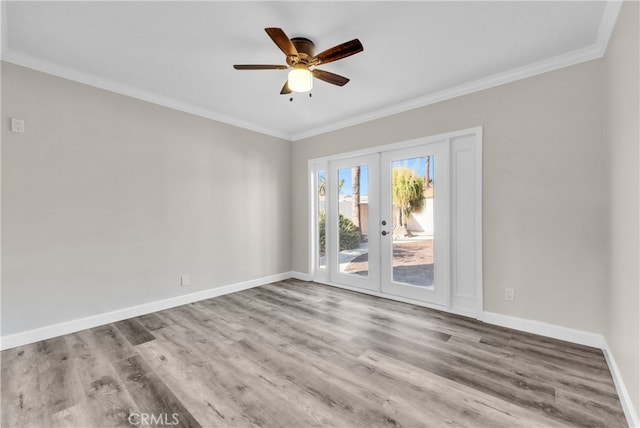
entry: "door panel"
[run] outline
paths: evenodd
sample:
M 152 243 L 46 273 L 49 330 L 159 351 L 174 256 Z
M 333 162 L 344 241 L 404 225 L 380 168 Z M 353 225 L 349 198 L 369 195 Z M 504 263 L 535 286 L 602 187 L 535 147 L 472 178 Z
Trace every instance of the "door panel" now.
M 434 143 L 428 145 L 407 149 L 384 152 L 381 156 L 381 186 L 380 190 L 381 206 L 381 287 L 381 292 L 435 304 L 446 305 L 449 291 L 449 190 L 448 151 L 445 143 Z
M 316 234 L 315 239 L 316 241 L 314 259 L 316 264 L 315 269 L 326 273 L 327 267 L 325 243 L 326 229 L 326 210 L 327 206 L 326 202 L 327 194 L 327 175 L 325 170 L 318 168 L 314 175 L 316 181 L 314 191 L 315 189 L 316 198 L 313 205 L 316 210 L 315 216 L 316 220 Z
M 330 162 L 328 182 L 331 190 L 329 194 L 331 201 L 329 205 L 330 218 L 328 224 L 327 243 L 331 260 L 331 281 L 371 290 L 379 291 L 379 207 L 378 200 L 379 178 L 379 154 L 351 158 Z

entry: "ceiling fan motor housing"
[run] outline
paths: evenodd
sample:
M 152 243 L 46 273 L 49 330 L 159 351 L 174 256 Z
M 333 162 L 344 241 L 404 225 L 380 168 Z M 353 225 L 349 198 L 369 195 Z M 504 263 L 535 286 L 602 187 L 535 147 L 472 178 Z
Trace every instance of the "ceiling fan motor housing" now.
M 349 82 L 348 78 L 326 71 L 315 68 L 320 65 L 327 64 L 345 58 L 363 51 L 363 46 L 357 38 L 325 50 L 316 55 L 314 43 L 309 39 L 302 37 L 289 38 L 281 28 L 269 27 L 264 29 L 272 40 L 285 55 L 287 65 L 255 64 L 237 64 L 232 67 L 238 70 L 279 70 L 293 68 L 289 72 L 289 78 L 282 88 L 280 94 L 288 94 L 293 91 L 306 92 L 312 87 L 313 77 L 333 85 L 342 86 Z M 308 81 L 311 83 L 298 85 L 298 89 L 294 89 L 291 85 L 292 76 L 298 76 L 298 82 Z
M 286 58 L 287 64 L 293 67 L 299 66 L 303 66 L 307 67 L 311 65 L 311 61 L 315 55 L 315 44 L 310 40 L 306 38 L 300 37 L 295 37 L 291 39 L 291 41 L 295 47 L 298 52 L 298 57 L 291 55 Z

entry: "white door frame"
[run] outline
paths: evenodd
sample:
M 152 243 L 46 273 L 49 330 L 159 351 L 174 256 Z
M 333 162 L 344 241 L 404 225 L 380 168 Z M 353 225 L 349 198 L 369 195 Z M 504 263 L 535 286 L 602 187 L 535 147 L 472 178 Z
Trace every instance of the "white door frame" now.
M 308 161 L 309 180 L 308 187 L 313 192 L 309 196 L 309 279 L 316 282 L 373 295 L 477 318 L 481 316 L 483 311 L 482 224 L 482 126 L 396 143 L 314 159 Z M 451 213 L 452 217 L 450 222 L 451 242 L 450 254 L 451 258 L 449 295 L 444 305 L 434 304 L 381 292 L 333 282 L 326 273 L 317 269 L 317 248 L 316 237 L 318 232 L 316 222 L 317 202 L 314 202 L 317 191 L 316 183 L 318 170 L 327 171 L 329 161 L 413 147 L 438 142 L 446 142 L 450 155 Z M 465 211 L 459 210 L 461 200 L 467 202 Z M 462 247 L 460 243 L 463 238 L 470 241 Z M 459 181 L 465 183 L 463 187 L 458 186 Z M 466 174 L 462 181 L 459 174 Z M 458 228 L 465 234 L 459 233 Z
M 328 177 L 327 184 L 329 205 L 326 216 L 327 220 L 327 229 L 326 242 L 329 277 L 330 282 L 348 285 L 373 291 L 380 291 L 380 271 L 379 267 L 380 253 L 380 235 L 379 222 L 380 210 L 378 197 L 371 197 L 372 191 L 377 192 L 379 188 L 379 153 L 371 154 L 329 161 L 328 166 Z M 368 273 L 366 277 L 353 274 L 341 273 L 339 267 L 340 263 L 339 236 L 339 195 L 335 190 L 339 188 L 337 172 L 341 169 L 348 168 L 359 165 L 367 165 L 368 171 L 368 187 L 369 191 L 368 216 Z
M 393 281 L 393 243 L 392 232 L 381 238 L 381 271 L 380 292 L 383 293 L 447 307 L 448 303 L 450 282 L 449 219 L 449 153 L 447 141 L 441 141 L 414 147 L 384 151 L 381 155 L 380 170 L 380 193 L 381 219 L 388 223 L 387 228 L 393 224 L 392 211 L 393 206 L 391 185 L 392 177 L 391 162 L 398 160 L 428 156 L 434 156 L 434 287 L 414 286 Z

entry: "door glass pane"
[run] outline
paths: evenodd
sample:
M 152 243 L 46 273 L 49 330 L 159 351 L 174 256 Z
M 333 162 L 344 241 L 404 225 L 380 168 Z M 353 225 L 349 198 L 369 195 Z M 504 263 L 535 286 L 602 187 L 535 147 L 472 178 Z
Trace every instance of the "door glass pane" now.
M 369 269 L 368 252 L 368 241 L 367 237 L 368 227 L 368 165 L 357 165 L 352 167 L 338 169 L 338 203 L 339 225 L 338 235 L 339 249 L 339 272 L 363 276 L 368 276 Z
M 434 160 L 433 156 L 427 156 L 394 161 L 391 165 L 392 171 L 393 231 L 392 251 L 393 281 L 420 287 L 432 287 L 434 283 L 433 234 L 434 229 L 433 212 L 434 193 L 433 182 Z
M 324 270 L 326 269 L 326 193 L 326 186 L 327 184 L 325 171 L 319 171 L 317 174 L 317 187 L 318 191 L 317 198 L 317 213 L 318 225 L 317 229 L 318 231 L 317 242 L 318 254 L 316 254 L 316 259 L 318 264 L 317 268 Z

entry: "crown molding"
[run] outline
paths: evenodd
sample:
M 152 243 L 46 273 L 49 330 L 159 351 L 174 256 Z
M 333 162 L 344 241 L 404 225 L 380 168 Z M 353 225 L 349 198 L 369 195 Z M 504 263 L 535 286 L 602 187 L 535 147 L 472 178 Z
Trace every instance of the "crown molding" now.
M 7 62 L 91 86 L 165 107 L 202 117 L 251 131 L 279 138 L 290 141 L 291 135 L 258 125 L 216 112 L 166 96 L 127 85 L 111 80 L 102 78 L 95 75 L 66 67 L 5 48 L 2 52 L 2 61 Z
M 600 58 L 605 54 L 608 44 L 624 0 L 612 0 L 606 2 L 603 14 L 595 41 L 593 45 L 534 63 L 433 93 L 385 108 L 376 110 L 341 121 L 329 124 L 306 131 L 292 135 L 292 141 L 296 141 L 392 115 L 483 90 L 495 87 L 512 82 Z
M 606 3 L 603 15 L 600 24 L 595 44 L 598 46 L 601 52 L 601 56 L 604 56 L 607 48 L 623 3 L 623 0 L 613 0 Z
M 229 116 L 169 97 L 123 84 L 62 66 L 11 50 L 7 48 L 7 24 L 3 21 L 2 30 L 2 60 L 46 73 L 159 105 L 259 133 L 290 141 L 297 141 L 411 110 L 538 75 L 592 60 L 601 58 L 605 53 L 623 3 L 623 0 L 614 0 L 606 2 L 595 42 L 590 46 L 524 66 L 432 93 L 383 108 L 360 114 L 345 120 L 334 122 L 301 132 L 291 134 Z M 6 20 L 5 2 L 2 1 L 2 21 Z
M 465 95 L 513 82 L 595 59 L 602 57 L 599 46 L 593 45 L 586 48 L 581 49 L 497 74 L 433 93 L 384 108 L 376 110 L 341 121 L 292 135 L 292 141 L 296 141 L 389 116 Z
M 8 29 L 7 20 L 6 1 L 0 1 L 0 23 L 1 27 L 0 34 L 1 41 L 0 46 L 3 52 L 7 50 L 7 45 Z

